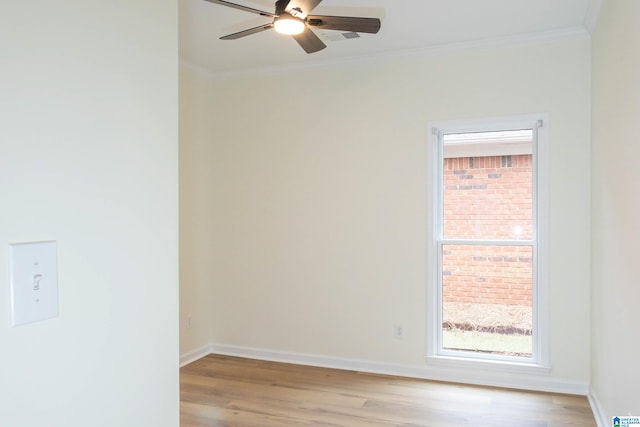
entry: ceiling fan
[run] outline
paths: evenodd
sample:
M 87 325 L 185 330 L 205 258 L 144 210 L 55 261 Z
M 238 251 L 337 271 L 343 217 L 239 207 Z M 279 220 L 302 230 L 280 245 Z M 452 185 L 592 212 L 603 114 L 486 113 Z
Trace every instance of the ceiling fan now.
M 337 16 L 310 15 L 310 12 L 323 0 L 276 0 L 275 5 L 275 12 L 271 13 L 222 0 L 205 0 L 210 2 L 264 16 L 273 18 L 273 22 L 221 37 L 220 40 L 233 40 L 274 28 L 279 33 L 291 35 L 308 54 L 323 50 L 326 46 L 322 41 L 311 29 L 321 29 L 374 34 L 379 31 L 382 22 L 377 18 L 372 18 Z

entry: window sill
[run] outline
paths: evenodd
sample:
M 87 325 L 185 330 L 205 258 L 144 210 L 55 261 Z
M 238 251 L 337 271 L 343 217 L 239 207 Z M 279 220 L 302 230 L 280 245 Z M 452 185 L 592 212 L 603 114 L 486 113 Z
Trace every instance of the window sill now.
M 494 360 L 470 358 L 439 355 L 437 356 L 426 356 L 427 363 L 431 365 L 460 369 L 477 369 L 488 370 L 496 372 L 547 375 L 551 372 L 551 368 L 547 366 L 533 363 L 512 361 Z

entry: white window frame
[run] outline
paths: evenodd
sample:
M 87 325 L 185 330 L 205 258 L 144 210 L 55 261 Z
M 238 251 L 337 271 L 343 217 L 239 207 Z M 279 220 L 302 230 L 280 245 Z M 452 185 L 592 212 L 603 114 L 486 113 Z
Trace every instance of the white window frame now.
M 432 226 L 428 227 L 427 290 L 427 348 L 426 361 L 430 364 L 454 367 L 487 368 L 503 371 L 546 374 L 550 373 L 549 348 L 548 252 L 549 204 L 549 115 L 545 113 L 504 117 L 460 120 L 435 121 L 427 123 L 428 165 L 431 172 L 431 181 L 428 190 L 428 211 L 431 215 L 427 219 Z M 442 168 L 444 154 L 442 140 L 444 134 L 500 131 L 517 129 L 534 129 L 533 154 L 534 243 L 533 248 L 536 253 L 533 269 L 533 313 L 532 358 L 491 355 L 475 355 L 471 352 L 442 349 L 442 297 L 441 274 L 442 262 L 438 245 L 442 235 L 442 205 L 443 195 Z M 487 244 L 496 244 L 488 239 Z

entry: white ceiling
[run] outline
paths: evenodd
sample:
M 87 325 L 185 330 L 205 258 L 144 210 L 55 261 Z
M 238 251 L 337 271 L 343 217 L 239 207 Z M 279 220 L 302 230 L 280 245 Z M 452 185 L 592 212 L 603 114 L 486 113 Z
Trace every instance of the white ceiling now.
M 382 22 L 380 33 L 374 35 L 361 34 L 361 38 L 335 41 L 327 40 L 327 35 L 317 33 L 327 45 L 326 49 L 313 54 L 306 54 L 293 39 L 270 30 L 235 40 L 218 40 L 222 36 L 270 22 L 269 18 L 201 0 L 179 0 L 179 34 L 180 58 L 185 62 L 218 74 L 260 69 L 269 69 L 295 65 L 302 66 L 423 50 L 482 41 L 552 37 L 586 32 L 595 21 L 601 0 L 482 0 L 324 0 L 312 14 L 378 17 Z M 273 12 L 275 0 L 229 0 L 236 3 L 257 9 Z

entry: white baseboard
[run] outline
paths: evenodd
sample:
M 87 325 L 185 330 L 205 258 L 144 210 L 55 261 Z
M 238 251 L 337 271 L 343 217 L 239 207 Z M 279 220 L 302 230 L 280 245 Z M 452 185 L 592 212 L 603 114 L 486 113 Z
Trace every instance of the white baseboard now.
M 593 413 L 598 427 L 610 427 L 611 424 L 597 396 L 592 387 L 589 387 L 589 392 L 587 396 L 589 402 Z
M 201 347 L 183 354 L 180 357 L 180 368 L 207 355 L 212 353 L 211 345 L 206 345 Z
M 554 379 L 547 376 L 524 376 L 520 375 L 498 376 L 490 372 L 485 372 L 445 369 L 435 366 L 421 366 L 398 364 L 383 362 L 306 354 L 221 344 L 211 344 L 208 348 L 211 353 L 288 363 L 372 373 L 425 379 L 439 381 L 526 390 L 587 396 L 590 390 L 587 383 Z

